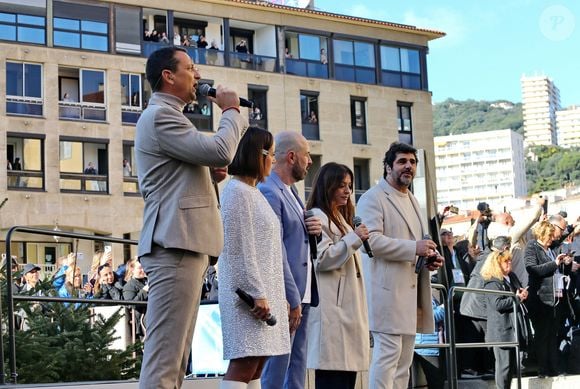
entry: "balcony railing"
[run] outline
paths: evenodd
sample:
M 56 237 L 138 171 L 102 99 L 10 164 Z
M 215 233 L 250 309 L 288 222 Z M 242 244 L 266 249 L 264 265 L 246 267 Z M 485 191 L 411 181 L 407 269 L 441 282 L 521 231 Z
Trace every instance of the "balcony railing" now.
M 140 196 L 140 192 L 138 184 L 138 177 L 134 176 L 124 176 L 123 179 L 123 189 L 124 195 L 131 196 Z
M 122 106 L 122 123 L 125 124 L 136 124 L 142 112 L 142 109 L 137 107 Z
M 6 113 L 9 114 L 31 116 L 43 116 L 43 99 L 21 97 L 11 96 L 6 96 Z
M 245 53 L 229 52 L 230 60 L 230 67 L 237 68 L 269 72 L 277 72 L 276 58 L 267 56 Z
M 302 122 L 302 134 L 306 139 L 311 140 L 320 140 L 319 127 L 319 125 L 314 123 Z
M 323 64 L 319 61 L 308 60 L 302 59 L 294 59 L 286 58 L 285 62 L 286 64 L 286 73 L 289 74 L 308 77 L 320 78 L 329 79 L 328 64 Z
M 59 118 L 63 120 L 75 120 L 98 121 L 106 121 L 106 108 L 104 104 L 97 105 L 75 102 L 65 102 L 59 101 Z
M 15 189 L 19 190 L 26 189 L 44 189 L 44 171 L 11 170 L 7 170 L 8 180 L 8 189 Z
M 60 173 L 60 188 L 61 192 L 84 193 L 100 193 L 104 194 L 108 193 L 108 175 L 94 175 L 78 173 Z

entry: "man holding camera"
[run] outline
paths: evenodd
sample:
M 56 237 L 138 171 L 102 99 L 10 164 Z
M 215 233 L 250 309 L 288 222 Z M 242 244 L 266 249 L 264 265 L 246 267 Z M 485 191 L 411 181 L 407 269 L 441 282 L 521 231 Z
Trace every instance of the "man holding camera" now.
M 427 229 L 422 220 L 419 204 L 409 189 L 416 174 L 417 162 L 417 150 L 408 144 L 394 142 L 385 154 L 383 179 L 360 198 L 357 211 L 370 232 L 369 243 L 375 257 L 363 256 L 363 263 L 369 313 L 369 325 L 374 341 L 374 345 L 369 375 L 369 389 L 407 389 L 416 333 L 434 333 L 434 321 L 431 297 L 431 287 L 429 271 L 439 269 L 443 264 L 443 258 L 436 251 L 436 243 L 430 239 L 424 239 Z M 415 273 L 415 267 L 418 260 L 426 262 Z

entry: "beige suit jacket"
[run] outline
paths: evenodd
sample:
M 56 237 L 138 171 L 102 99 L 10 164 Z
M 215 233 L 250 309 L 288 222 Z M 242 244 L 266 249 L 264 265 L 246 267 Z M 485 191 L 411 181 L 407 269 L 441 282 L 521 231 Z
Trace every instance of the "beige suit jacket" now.
M 434 332 L 434 322 L 431 298 L 430 274 L 427 268 L 423 268 L 418 276 L 414 271 L 416 260 L 416 241 L 421 239 L 427 231 L 421 220 L 421 231 L 412 231 L 411 227 L 393 201 L 396 190 L 383 179 L 378 184 L 366 192 L 360 199 L 357 206 L 357 213 L 368 228 L 370 233 L 369 242 L 374 254 L 373 259 L 363 254 L 363 265 L 369 313 L 369 330 L 390 334 L 411 335 Z M 420 207 L 414 196 L 409 192 L 410 200 L 417 214 L 420 214 Z

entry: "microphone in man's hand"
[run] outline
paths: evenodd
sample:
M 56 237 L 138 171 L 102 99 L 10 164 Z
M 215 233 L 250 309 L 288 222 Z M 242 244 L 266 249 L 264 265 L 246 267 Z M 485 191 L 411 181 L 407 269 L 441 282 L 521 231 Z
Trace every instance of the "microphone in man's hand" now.
M 315 235 L 310 235 L 309 233 L 309 239 L 310 253 L 311 259 L 316 259 L 317 257 L 317 240 Z M 309 210 L 305 211 L 304 216 L 305 220 L 311 217 L 315 216 L 315 214 L 313 210 Z
M 374 257 L 374 255 L 370 247 L 370 245 L 367 238 L 367 240 L 363 241 L 363 245 L 367 254 L 370 258 Z M 362 219 L 358 216 L 354 216 L 353 219 L 353 224 L 356 229 L 361 223 L 362 225 Z
M 437 257 L 436 253 L 435 255 L 427 256 L 418 256 L 415 268 L 415 274 L 419 274 L 422 268 L 427 265 L 433 262 L 434 262 Z M 430 240 L 431 238 L 429 234 L 425 234 L 423 237 L 423 240 Z
M 216 96 L 216 89 L 207 84 L 202 84 L 198 86 L 198 91 L 201 96 L 210 96 L 215 98 Z M 239 102 L 240 106 L 249 108 L 253 108 L 254 104 L 253 102 L 244 98 L 240 97 L 239 98 Z
M 250 295 L 244 291 L 239 288 L 237 288 L 235 292 L 239 297 L 242 300 L 252 309 L 254 308 L 255 304 L 254 298 Z M 270 313 L 269 313 L 267 318 L 265 321 L 267 325 L 272 326 L 276 325 L 277 321 L 275 317 L 275 316 Z

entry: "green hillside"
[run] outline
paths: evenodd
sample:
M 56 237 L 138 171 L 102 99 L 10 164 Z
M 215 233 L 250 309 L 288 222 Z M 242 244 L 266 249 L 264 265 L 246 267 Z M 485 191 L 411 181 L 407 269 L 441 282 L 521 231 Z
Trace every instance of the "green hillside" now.
M 515 104 L 508 101 L 502 100 L 492 102 L 471 100 L 463 101 L 448 99 L 443 102 L 434 105 L 434 135 L 436 136 L 506 129 L 511 129 L 523 135 L 523 128 L 522 107 L 521 103 Z

